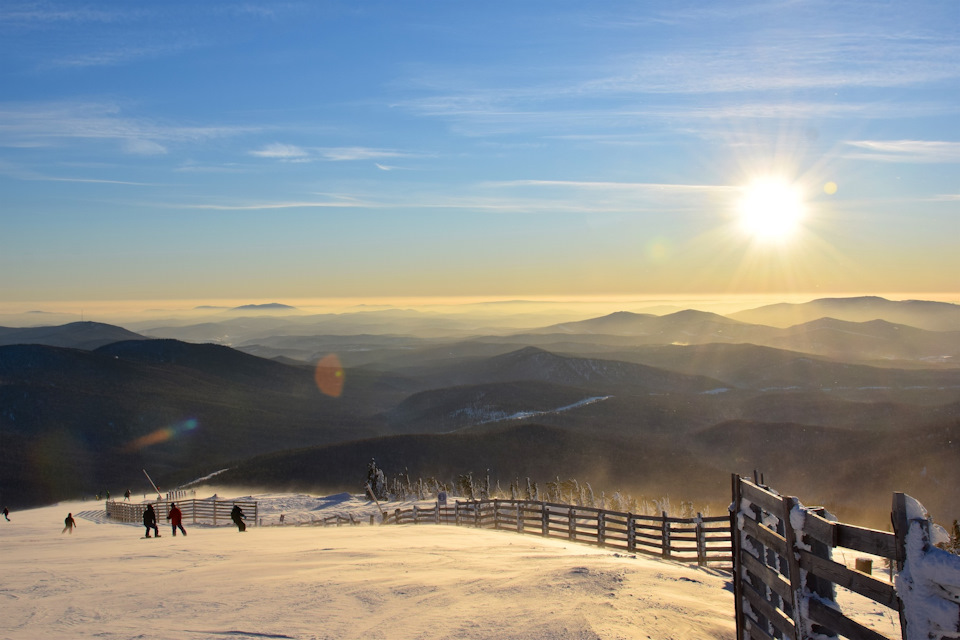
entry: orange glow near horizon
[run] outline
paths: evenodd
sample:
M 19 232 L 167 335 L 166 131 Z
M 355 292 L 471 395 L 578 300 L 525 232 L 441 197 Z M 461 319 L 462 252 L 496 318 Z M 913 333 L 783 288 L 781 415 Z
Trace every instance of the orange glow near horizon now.
M 55 324 L 83 320 L 101 322 L 146 320 L 157 318 L 192 316 L 202 317 L 241 305 L 276 303 L 292 306 L 302 313 L 343 313 L 360 311 L 364 307 L 415 309 L 430 308 L 447 312 L 469 311 L 467 306 L 511 302 L 524 302 L 532 304 L 594 306 L 620 310 L 625 307 L 656 304 L 697 305 L 747 308 L 779 302 L 799 303 L 821 298 L 877 296 L 893 300 L 925 300 L 960 304 L 960 291 L 913 292 L 863 291 L 801 291 L 780 293 L 758 290 L 752 291 L 719 293 L 715 292 L 574 295 L 424 296 L 293 298 L 203 299 L 179 299 L 80 301 L 68 300 L 0 302 L 0 315 L 22 316 L 38 310 L 57 316 Z M 731 237 L 710 239 L 711 243 L 732 242 Z M 68 316 L 67 321 L 58 316 Z

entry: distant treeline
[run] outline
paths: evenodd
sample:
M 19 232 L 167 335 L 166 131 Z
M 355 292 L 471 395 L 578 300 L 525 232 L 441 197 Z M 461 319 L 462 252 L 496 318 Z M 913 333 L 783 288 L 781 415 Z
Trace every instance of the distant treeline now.
M 618 490 L 608 496 L 604 490 L 597 494 L 589 482 L 582 483 L 575 479 L 561 480 L 559 476 L 553 481 L 544 483 L 544 487 L 527 477 L 522 481 L 517 476 L 505 491 L 498 482 L 494 485 L 488 472 L 481 477 L 474 477 L 473 471 L 458 475 L 451 481 L 445 482 L 433 477 L 412 479 L 407 469 L 388 478 L 383 470 L 377 467 L 375 458 L 368 465 L 366 482 L 364 488 L 368 498 L 382 501 L 425 500 L 438 497 L 443 492 L 472 501 L 498 499 L 541 501 L 624 512 L 640 515 L 659 515 L 671 512 L 670 496 L 658 498 L 636 497 Z M 697 510 L 692 501 L 681 501 L 678 512 L 672 515 L 685 518 L 695 517 L 698 513 L 709 516 L 709 506 L 704 506 Z

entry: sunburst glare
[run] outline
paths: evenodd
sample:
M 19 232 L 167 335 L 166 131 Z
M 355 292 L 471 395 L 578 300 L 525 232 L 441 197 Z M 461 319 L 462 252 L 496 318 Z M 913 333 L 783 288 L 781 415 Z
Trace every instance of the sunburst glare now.
M 739 220 L 741 229 L 759 242 L 783 243 L 793 238 L 805 215 L 805 206 L 802 191 L 798 186 L 778 177 L 764 177 L 756 180 L 743 189 L 743 196 L 738 205 Z

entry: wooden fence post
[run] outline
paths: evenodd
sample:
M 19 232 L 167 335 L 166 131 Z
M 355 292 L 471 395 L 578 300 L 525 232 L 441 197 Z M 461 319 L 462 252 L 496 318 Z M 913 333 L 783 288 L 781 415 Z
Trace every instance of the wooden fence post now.
M 399 525 L 400 524 L 401 516 L 401 511 L 399 508 L 395 508 L 395 523 Z
M 636 542 L 635 517 L 631 512 L 627 518 L 627 542 L 628 550 L 632 553 L 636 551 Z
M 698 566 L 704 566 L 706 562 L 706 551 L 705 534 L 703 528 L 703 520 L 702 513 L 698 512 L 696 515 L 695 532 L 697 552 L 697 560 Z
M 605 532 L 605 511 L 599 510 L 597 516 L 598 544 L 602 546 L 605 544 L 606 533 Z
M 514 503 L 516 510 L 516 524 L 518 533 L 524 533 L 524 525 L 522 505 L 524 507 L 524 503 L 518 501 Z
M 540 504 L 541 508 L 541 520 L 542 536 L 547 537 L 549 534 L 549 513 L 547 509 L 546 503 L 542 501 Z
M 668 515 L 666 511 L 662 511 L 662 557 L 667 558 L 671 558 L 671 551 L 670 528 L 668 519 Z
M 826 579 L 816 577 L 813 573 L 808 573 L 807 586 L 811 593 L 817 594 L 822 601 L 836 602 L 836 591 L 834 583 Z M 831 547 L 826 544 L 809 536 L 807 540 L 812 554 L 822 559 L 829 560 Z M 813 631 L 828 637 L 837 637 L 835 632 L 820 625 L 813 625 Z M 822 517 L 826 514 L 826 509 L 822 507 L 816 507 L 809 510 Z
M 799 508 L 799 500 L 795 497 L 785 497 L 782 502 L 783 512 L 779 516 L 782 524 L 784 537 L 786 541 L 785 558 L 787 562 L 791 592 L 791 607 L 797 638 L 805 638 L 805 633 L 803 617 L 803 611 L 800 600 L 802 596 L 802 585 L 800 579 L 800 569 L 797 551 L 797 539 L 791 518 L 794 509 Z
M 744 639 L 745 625 L 743 606 L 743 597 L 741 546 L 742 538 L 740 528 L 740 513 L 742 500 L 741 491 L 741 477 L 735 473 L 731 475 L 733 499 L 730 510 L 730 526 L 734 573 L 735 623 L 738 640 Z
M 576 539 L 576 528 L 575 509 L 571 506 L 568 511 L 568 535 L 569 539 L 575 541 Z
M 909 527 L 909 522 L 907 518 L 906 499 L 906 494 L 897 491 L 893 496 L 891 519 L 894 531 L 896 551 L 895 566 L 897 574 L 903 570 L 906 559 L 906 538 Z M 907 622 L 902 600 L 899 604 L 899 618 L 901 625 L 902 635 L 904 639 L 908 637 L 907 630 Z M 893 567 L 891 567 L 891 580 L 893 576 Z
M 494 529 L 499 531 L 499 517 L 500 513 L 499 503 L 499 499 L 493 499 L 494 517 Z

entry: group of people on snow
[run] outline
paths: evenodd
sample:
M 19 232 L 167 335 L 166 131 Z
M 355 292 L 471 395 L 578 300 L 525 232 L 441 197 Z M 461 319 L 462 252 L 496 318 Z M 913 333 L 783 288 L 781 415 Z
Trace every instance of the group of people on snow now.
M 145 528 L 144 538 L 161 537 L 157 521 L 157 515 L 153 504 L 148 504 L 143 512 L 142 521 Z M 172 534 L 175 538 L 178 529 L 184 536 L 188 535 L 182 524 L 182 512 L 174 502 L 171 506 L 166 518 L 170 522 L 172 529 Z M 239 533 L 246 531 L 245 515 L 239 505 L 234 504 L 230 515 L 231 519 L 238 528 Z M 77 524 L 70 512 L 64 521 L 65 525 L 61 533 L 72 533 Z M 5 507 L 2 514 L 6 517 L 9 513 Z M 153 536 L 150 535 L 153 530 Z
M 143 514 L 143 523 L 145 527 L 145 538 L 151 538 L 150 531 L 152 528 L 154 532 L 154 537 L 160 537 L 157 521 L 157 516 L 152 504 L 148 504 Z M 182 513 L 175 503 L 171 503 L 171 507 L 166 518 L 170 522 L 172 529 L 172 535 L 176 537 L 178 528 L 185 537 L 187 534 L 182 524 Z

